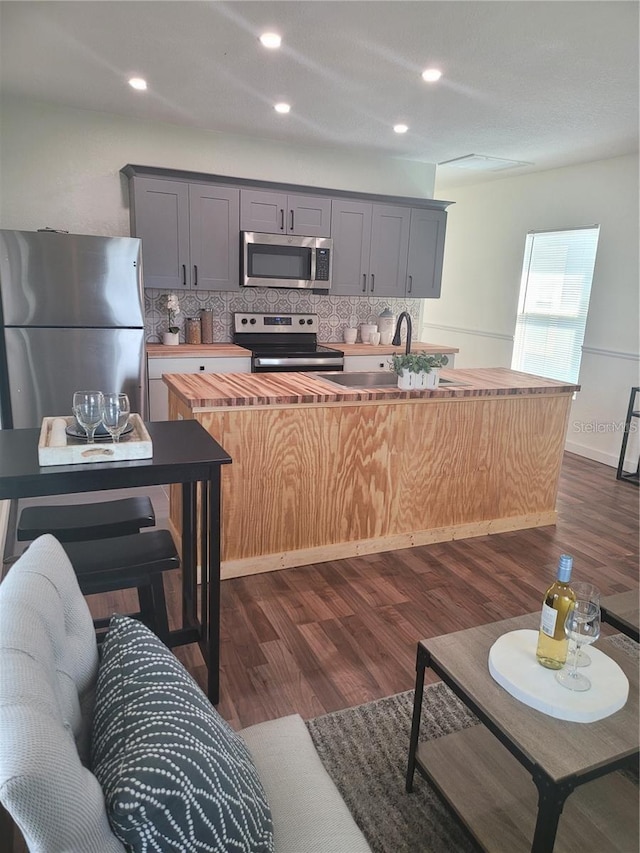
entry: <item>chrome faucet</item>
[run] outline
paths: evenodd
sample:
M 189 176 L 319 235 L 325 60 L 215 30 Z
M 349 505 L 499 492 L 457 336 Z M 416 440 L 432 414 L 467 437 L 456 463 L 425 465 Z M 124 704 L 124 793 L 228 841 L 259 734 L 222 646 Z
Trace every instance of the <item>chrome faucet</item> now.
M 406 320 L 407 329 L 405 354 L 409 354 L 411 350 L 412 330 L 412 322 L 410 314 L 404 311 L 399 314 L 392 343 L 393 346 L 399 346 L 401 342 L 400 332 L 403 319 Z

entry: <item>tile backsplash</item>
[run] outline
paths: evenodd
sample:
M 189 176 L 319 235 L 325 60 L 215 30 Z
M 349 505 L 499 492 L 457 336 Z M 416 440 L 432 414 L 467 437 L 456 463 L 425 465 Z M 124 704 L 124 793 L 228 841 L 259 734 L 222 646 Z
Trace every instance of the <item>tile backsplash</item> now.
M 387 307 L 397 316 L 402 311 L 408 311 L 416 329 L 423 299 L 396 299 L 381 297 L 349 297 L 329 295 L 316 295 L 304 290 L 283 290 L 263 288 L 247 288 L 239 292 L 186 291 L 177 293 L 181 312 L 176 322 L 180 329 L 180 343 L 185 342 L 185 320 L 189 317 L 198 317 L 202 309 L 213 310 L 213 336 L 216 343 L 230 342 L 232 338 L 233 313 L 238 312 L 272 312 L 315 313 L 319 319 L 319 331 L 318 338 L 320 342 L 337 342 L 343 340 L 343 330 L 345 326 L 357 326 L 361 323 L 376 322 L 379 314 Z M 145 335 L 147 342 L 160 342 L 162 333 L 167 327 L 166 297 L 169 291 L 145 289 Z

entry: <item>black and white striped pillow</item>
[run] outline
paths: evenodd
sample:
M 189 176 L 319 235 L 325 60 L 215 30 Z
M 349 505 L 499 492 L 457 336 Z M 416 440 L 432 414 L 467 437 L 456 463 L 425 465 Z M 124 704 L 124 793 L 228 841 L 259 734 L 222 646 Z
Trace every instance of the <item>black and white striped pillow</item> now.
M 232 851 L 238 853 L 273 853 L 273 831 L 269 805 L 249 751 L 240 736 L 222 719 L 184 667 L 153 633 L 136 620 L 117 615 L 112 618 L 104 645 L 98 678 L 91 751 L 92 769 L 103 789 L 110 823 L 116 836 L 134 852 L 169 851 Z

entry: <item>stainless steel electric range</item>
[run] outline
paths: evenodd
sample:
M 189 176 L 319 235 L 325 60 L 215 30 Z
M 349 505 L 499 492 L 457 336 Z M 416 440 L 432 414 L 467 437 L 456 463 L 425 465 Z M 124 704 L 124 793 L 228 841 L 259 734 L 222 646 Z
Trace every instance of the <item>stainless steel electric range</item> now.
M 344 367 L 343 351 L 317 344 L 318 317 L 314 314 L 259 313 L 234 313 L 234 343 L 252 351 L 251 368 L 253 372 L 332 371 L 341 371 Z

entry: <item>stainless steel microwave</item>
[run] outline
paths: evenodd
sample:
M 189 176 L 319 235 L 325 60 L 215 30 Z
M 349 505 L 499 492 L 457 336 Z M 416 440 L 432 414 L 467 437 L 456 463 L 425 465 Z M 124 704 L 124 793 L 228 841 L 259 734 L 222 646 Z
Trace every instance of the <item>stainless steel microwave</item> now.
M 242 235 L 242 259 L 241 282 L 244 286 L 287 288 L 305 288 L 329 293 L 331 285 L 333 242 L 331 238 L 309 237 L 281 234 L 269 234 L 244 231 Z

